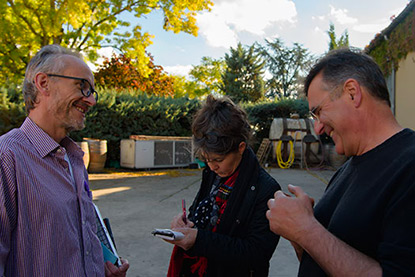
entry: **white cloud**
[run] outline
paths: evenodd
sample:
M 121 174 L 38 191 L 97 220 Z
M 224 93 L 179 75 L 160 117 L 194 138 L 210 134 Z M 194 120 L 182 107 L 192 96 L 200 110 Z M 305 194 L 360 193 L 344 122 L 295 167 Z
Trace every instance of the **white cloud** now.
M 390 23 L 391 22 L 387 19 L 383 19 L 383 20 L 373 23 L 361 24 L 356 25 L 351 28 L 353 36 L 350 36 L 350 43 L 355 46 L 361 47 L 362 48 L 368 45 L 373 38 L 374 38 L 376 34 L 380 32 L 387 27 Z
M 102 63 L 103 62 L 105 57 L 110 58 L 115 53 L 117 53 L 115 49 L 112 47 L 104 47 L 106 48 L 102 48 L 97 51 L 100 56 L 97 61 L 98 63 Z
M 319 54 L 323 53 L 328 49 L 327 42 L 327 35 L 326 30 L 321 28 L 318 26 L 314 26 L 313 30 L 308 35 L 306 39 L 307 46 L 305 47 L 308 49 L 314 54 Z
M 349 24 L 353 24 L 358 22 L 358 19 L 356 18 L 351 17 L 347 15 L 348 11 L 347 9 L 337 9 L 331 5 L 330 6 L 330 15 L 334 17 L 338 23 L 345 25 Z
M 87 64 L 90 68 L 92 72 L 96 72 L 97 71 L 99 66 L 102 65 L 105 57 L 109 58 L 112 57 L 113 53 L 116 53 L 115 49 L 111 47 L 104 47 L 106 48 L 102 48 L 97 51 L 100 57 L 94 62 L 96 63 L 92 63 L 88 61 Z
M 390 23 L 389 21 L 385 21 L 385 22 L 380 23 L 362 24 L 356 25 L 352 27 L 353 30 L 357 32 L 366 33 L 376 33 L 381 31 L 387 27 Z
M 109 58 L 112 57 L 113 53 L 119 54 L 118 53 L 114 48 L 110 47 L 105 47 L 107 48 L 102 48 L 97 51 L 100 56 L 94 64 L 88 61 L 87 60 L 87 64 L 93 72 L 97 71 L 98 67 L 103 63 L 105 57 Z M 187 77 L 190 71 L 193 67 L 192 65 L 176 65 L 174 66 L 163 66 L 164 71 L 168 73 L 169 74 L 175 75 L 179 75 Z
M 237 33 L 246 32 L 260 36 L 265 36 L 265 29 L 270 27 L 279 22 L 295 23 L 297 14 L 295 3 L 291 0 L 241 0 L 239 1 L 221 1 L 216 3 L 211 12 L 204 13 L 198 16 L 197 21 L 200 28 L 200 33 L 206 40 L 210 46 L 228 48 L 231 46 L 235 46 L 239 38 Z
M 365 21 L 365 23 L 352 25 L 349 29 L 351 30 L 350 41 L 354 45 L 362 48 L 368 45 L 373 38 L 374 38 L 377 33 L 379 33 L 389 26 L 392 22 L 390 17 L 393 15 L 399 15 L 402 11 L 404 7 L 400 7 L 395 9 L 390 10 L 386 10 L 380 13 L 375 17 L 371 17 L 370 19 L 366 18 L 366 17 L 360 21 Z
M 197 20 L 200 30 L 201 35 L 205 38 L 208 44 L 213 47 L 222 47 L 227 48 L 236 46 L 238 41 L 235 31 L 230 28 L 226 23 L 226 22 L 221 19 L 219 15 L 213 15 L 206 13 L 199 16 Z
M 190 71 L 193 67 L 192 65 L 177 65 L 173 66 L 163 66 L 164 70 L 169 74 L 176 75 L 185 76 L 187 77 Z
M 314 22 L 316 20 L 323 21 L 327 18 L 323 15 L 321 16 L 313 16 L 311 17 Z

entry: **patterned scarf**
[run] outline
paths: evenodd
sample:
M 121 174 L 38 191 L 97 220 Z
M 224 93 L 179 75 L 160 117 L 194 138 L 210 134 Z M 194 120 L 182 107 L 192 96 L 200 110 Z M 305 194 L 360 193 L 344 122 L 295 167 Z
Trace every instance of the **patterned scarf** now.
M 200 202 L 195 211 L 193 220 L 195 224 L 198 229 L 207 229 L 211 230 L 215 232 L 218 225 L 221 217 L 226 207 L 227 201 L 233 188 L 235 181 L 239 173 L 239 170 L 237 170 L 229 177 L 225 178 L 221 178 L 217 176 L 212 187 L 210 194 L 204 199 Z
M 239 168 L 230 177 L 224 178 L 216 177 L 209 195 L 199 203 L 195 211 L 193 221 L 198 229 L 205 229 L 212 230 L 212 232 L 216 232 L 222 216 L 226 208 L 227 203 L 239 173 Z M 175 246 L 173 251 L 167 276 L 169 277 L 178 276 L 184 259 L 193 264 L 189 267 L 194 275 L 197 271 L 198 276 L 201 277 L 205 275 L 207 267 L 207 257 L 196 257 L 187 255 L 181 248 Z

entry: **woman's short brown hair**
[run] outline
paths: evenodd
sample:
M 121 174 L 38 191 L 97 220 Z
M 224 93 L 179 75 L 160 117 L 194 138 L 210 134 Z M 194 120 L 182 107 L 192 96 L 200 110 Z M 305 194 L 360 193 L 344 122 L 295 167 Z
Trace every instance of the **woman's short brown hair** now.
M 196 114 L 193 120 L 192 128 L 194 145 L 195 147 L 196 155 L 200 157 L 204 153 L 213 153 L 221 155 L 227 154 L 231 152 L 237 151 L 240 143 L 245 142 L 248 144 L 252 136 L 251 128 L 247 119 L 246 112 L 241 108 L 235 104 L 227 97 L 216 98 L 209 94 L 205 103 Z

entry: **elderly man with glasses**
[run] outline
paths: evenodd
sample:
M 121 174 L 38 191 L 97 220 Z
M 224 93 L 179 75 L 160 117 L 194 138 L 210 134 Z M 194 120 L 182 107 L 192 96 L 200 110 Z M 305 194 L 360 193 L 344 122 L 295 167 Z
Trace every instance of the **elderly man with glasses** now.
M 415 132 L 400 126 L 394 117 L 385 80 L 377 64 L 367 55 L 345 49 L 332 52 L 318 62 L 311 70 L 305 82 L 305 90 L 311 110 L 310 114 L 315 120 L 314 127 L 317 134 L 327 133 L 335 143 L 336 152 L 351 158 L 339 169 L 330 181 L 322 198 L 313 209 L 314 201 L 299 187 L 290 185 L 288 189 L 294 195 L 290 196 L 278 191 L 268 203 L 267 217 L 270 222 L 271 230 L 291 241 L 300 261 L 298 276 L 414 276 L 415 269 Z
M 79 54 L 57 45 L 49 45 L 42 48 L 33 58 L 27 67 L 23 86 L 25 105 L 28 116 L 20 127 L 0 136 L 0 276 L 125 276 L 129 264 L 125 259 L 119 268 L 109 262 L 104 263 L 103 252 L 100 242 L 96 235 L 96 218 L 89 187 L 88 175 L 83 162 L 83 151 L 67 136 L 70 131 L 84 129 L 85 115 L 98 99 L 98 95 L 94 88 L 94 79 L 91 71 Z

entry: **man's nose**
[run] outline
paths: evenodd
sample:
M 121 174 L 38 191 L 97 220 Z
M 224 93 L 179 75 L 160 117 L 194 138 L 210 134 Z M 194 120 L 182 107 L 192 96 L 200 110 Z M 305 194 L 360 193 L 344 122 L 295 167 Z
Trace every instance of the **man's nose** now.
M 84 98 L 88 104 L 89 106 L 93 106 L 96 105 L 97 102 L 93 93 L 91 93 L 88 97 L 84 97 Z
M 314 128 L 317 135 L 320 135 L 324 133 L 324 124 L 319 121 L 320 120 L 315 120 L 314 123 Z

